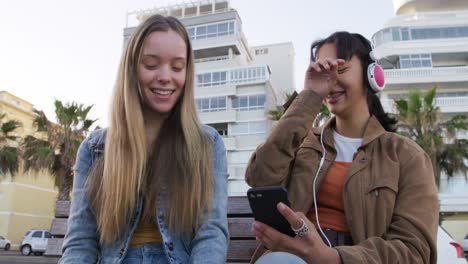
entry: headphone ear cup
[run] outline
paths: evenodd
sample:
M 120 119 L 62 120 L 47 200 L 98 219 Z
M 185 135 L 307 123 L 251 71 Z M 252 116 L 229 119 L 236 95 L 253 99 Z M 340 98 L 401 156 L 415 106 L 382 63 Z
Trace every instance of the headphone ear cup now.
M 383 68 L 378 64 L 376 63 L 372 63 L 368 66 L 367 71 L 367 75 L 369 84 L 373 91 L 377 93 L 383 91 L 385 87 L 385 81 Z

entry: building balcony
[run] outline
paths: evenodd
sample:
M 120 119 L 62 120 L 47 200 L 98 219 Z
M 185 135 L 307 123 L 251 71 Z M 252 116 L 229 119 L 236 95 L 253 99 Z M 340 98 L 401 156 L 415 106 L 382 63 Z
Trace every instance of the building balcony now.
M 462 66 L 460 67 L 449 67 L 427 68 L 394 69 L 389 70 L 385 70 L 385 78 L 387 84 L 398 84 L 421 83 L 431 83 L 454 82 L 461 82 L 468 81 L 468 66 Z
M 192 44 L 194 52 L 199 56 L 196 57 L 204 57 L 223 56 L 223 54 L 228 54 L 230 48 L 234 52 L 232 53 L 237 55 L 241 54 L 245 54 L 250 56 L 248 49 L 247 42 L 243 33 L 237 32 L 238 33 L 202 39 L 196 39 L 192 40 Z
M 204 98 L 208 97 L 225 96 L 232 96 L 236 95 L 236 86 L 232 84 L 223 84 L 225 85 L 211 86 L 204 87 L 196 86 L 195 89 L 195 98 Z
M 440 206 L 440 212 L 468 212 L 468 195 L 464 194 L 449 194 L 441 193 L 439 194 Z
M 403 54 L 413 54 L 428 53 L 433 54 L 456 53 L 468 53 L 468 38 L 448 38 L 446 39 L 429 39 L 415 40 L 393 41 L 389 41 L 376 46 L 374 50 L 374 54 L 379 58 L 386 58 Z
M 226 86 L 232 86 L 249 84 L 264 83 L 270 79 L 270 70 L 266 64 L 261 66 L 246 66 L 223 69 L 218 68 L 217 70 L 212 72 L 208 71 L 196 71 L 197 79 L 198 79 L 195 90 L 200 90 L 200 93 L 209 92 L 209 89 L 213 89 L 213 91 L 219 87 Z M 212 74 L 215 74 L 216 72 L 219 76 L 215 78 Z M 209 80 L 204 80 L 205 74 L 208 79 Z M 224 76 L 221 78 L 220 72 Z M 229 90 L 229 94 L 233 91 Z M 231 88 L 225 88 L 228 89 L 233 89 Z
M 230 67 L 232 68 L 239 67 L 246 64 L 246 60 L 242 58 L 244 56 L 238 55 L 231 55 L 233 56 L 225 55 L 221 55 L 223 56 L 218 56 L 203 58 L 195 59 L 196 67 L 197 71 L 211 71 L 209 70 L 215 71 L 219 69 L 220 68 Z
M 440 97 L 436 99 L 436 106 L 438 106 L 443 113 L 468 113 L 468 97 Z M 383 99 L 381 100 L 383 108 L 387 112 L 396 113 L 396 107 L 393 99 Z
M 266 119 L 266 112 L 265 108 L 260 108 L 262 109 L 242 109 L 237 111 L 237 121 L 242 121 L 259 120 Z
M 232 110 L 227 110 L 225 111 L 205 112 L 199 112 L 199 117 L 202 123 L 207 124 L 225 123 L 234 122 L 236 121 L 236 111 Z
M 215 62 L 222 61 L 223 63 L 227 61 L 225 60 L 229 60 L 234 59 L 231 56 L 227 55 L 221 55 L 223 56 L 218 56 L 203 58 L 193 60 L 195 61 L 193 62 L 198 63 Z
M 236 142 L 235 137 L 229 137 L 225 136 L 227 137 L 223 137 L 223 140 L 226 150 L 231 151 L 231 150 L 235 150 L 236 148 Z

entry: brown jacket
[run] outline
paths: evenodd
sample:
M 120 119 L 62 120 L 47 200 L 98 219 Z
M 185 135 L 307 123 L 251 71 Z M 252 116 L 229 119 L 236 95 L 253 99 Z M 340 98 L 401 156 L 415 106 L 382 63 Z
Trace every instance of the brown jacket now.
M 438 220 L 438 197 L 431 162 L 426 153 L 415 143 L 409 139 L 390 132 L 386 132 L 375 117 L 371 117 L 366 127 L 362 145 L 355 154 L 353 162 L 345 178 L 343 197 L 346 219 L 355 246 L 336 246 L 343 263 L 436 263 L 436 243 Z M 310 129 L 322 103 L 320 97 L 312 91 L 302 91 L 293 101 L 264 144 L 259 146 L 251 158 L 246 173 L 246 181 L 251 187 L 280 185 L 286 186 L 292 208 L 306 214 L 313 204 L 312 184 L 321 157 L 322 149 L 320 143 L 320 129 Z M 317 180 L 317 190 L 336 156 L 331 126 L 335 119 L 331 119 L 325 126 L 323 139 L 326 150 L 325 162 Z M 257 250 L 254 259 L 258 258 L 262 253 L 262 247 Z

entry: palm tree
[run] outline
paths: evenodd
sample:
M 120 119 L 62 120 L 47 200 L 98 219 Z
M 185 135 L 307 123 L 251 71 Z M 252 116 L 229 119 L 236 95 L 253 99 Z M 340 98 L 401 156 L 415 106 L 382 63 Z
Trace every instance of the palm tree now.
M 464 139 L 459 139 L 456 137 L 457 133 L 468 129 L 467 117 L 464 115 L 457 115 L 450 117 L 444 117 L 439 108 L 435 104 L 436 86 L 425 94 L 421 94 L 421 90 L 411 90 L 407 99 L 395 100 L 396 109 L 399 122 L 397 126 L 399 133 L 414 140 L 420 146 L 425 150 L 431 159 L 437 186 L 440 184 L 440 175 L 443 170 L 450 178 L 455 173 L 460 172 L 466 175 L 468 170 L 467 162 L 468 158 L 468 141 Z
M 72 168 L 76 158 L 76 153 L 81 142 L 85 137 L 90 128 L 96 120 L 92 120 L 88 119 L 88 114 L 93 106 L 84 106 L 75 102 L 64 104 L 59 100 L 55 100 L 55 111 L 57 124 L 50 122 L 42 111 L 34 110 L 37 115 L 34 121 L 38 132 L 42 132 L 47 135 L 45 139 L 29 136 L 24 139 L 23 146 L 23 154 L 25 170 L 36 170 L 47 169 L 54 175 L 55 183 L 59 190 L 58 201 L 64 201 L 69 200 L 69 194 L 72 187 L 73 179 L 73 172 Z
M 270 117 L 270 120 L 276 121 L 280 120 L 280 119 L 284 113 L 284 107 L 282 106 L 276 106 L 276 109 L 269 110 L 268 113 Z M 294 91 L 293 93 L 287 93 L 287 91 L 284 95 L 284 102 L 288 102 L 294 95 Z
M 15 136 L 11 135 L 15 130 L 21 127 L 21 123 L 16 120 L 6 120 L 4 123 L 4 119 L 6 119 L 6 114 L 0 114 L 0 175 L 3 175 L 9 172 L 13 175 L 17 172 L 19 163 L 18 156 L 18 147 L 14 143 L 18 138 Z
M 315 120 L 314 119 L 313 127 L 317 127 L 319 126 L 326 120 L 330 117 L 330 113 L 327 107 L 323 104 L 322 103 L 320 110 L 320 111 Z M 284 113 L 284 107 L 282 106 L 276 106 L 276 109 L 273 109 L 268 112 L 270 117 L 270 120 L 276 121 L 280 120 L 282 116 Z M 285 102 L 288 102 L 294 95 L 294 93 L 285 93 Z
M 281 106 L 276 106 L 276 109 L 269 110 L 268 115 L 269 113 L 270 120 L 277 121 L 279 121 L 284 113 L 284 108 Z

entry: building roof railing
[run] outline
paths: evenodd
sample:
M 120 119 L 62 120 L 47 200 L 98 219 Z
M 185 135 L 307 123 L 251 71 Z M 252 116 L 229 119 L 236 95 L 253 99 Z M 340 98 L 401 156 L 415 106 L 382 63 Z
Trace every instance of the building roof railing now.
M 154 7 L 152 8 L 135 10 L 127 12 L 126 27 L 134 26 L 135 24 L 140 22 L 149 16 L 156 14 L 175 16 L 175 17 L 182 18 L 206 15 L 231 11 L 232 9 L 230 6 L 230 0 L 201 0 L 199 1 L 186 1 L 166 6 Z

